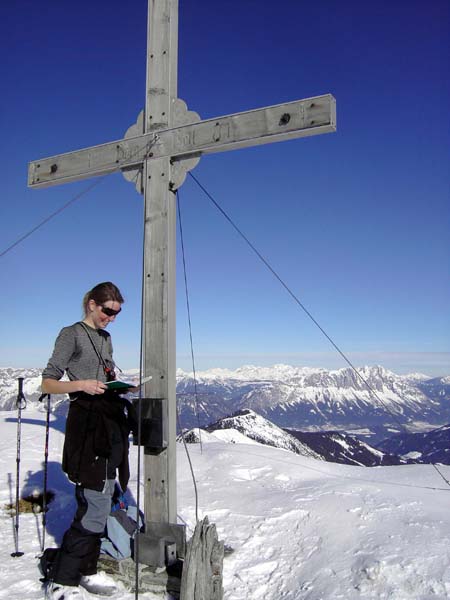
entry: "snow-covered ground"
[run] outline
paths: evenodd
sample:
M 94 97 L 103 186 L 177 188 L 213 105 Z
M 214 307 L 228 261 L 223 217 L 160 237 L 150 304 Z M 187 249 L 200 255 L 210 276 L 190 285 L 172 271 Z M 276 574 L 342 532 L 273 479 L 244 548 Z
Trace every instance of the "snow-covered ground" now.
M 235 551 L 224 560 L 225 600 L 351 600 L 355 599 L 434 600 L 450 598 L 450 489 L 431 465 L 418 465 L 372 468 L 352 467 L 329 463 L 254 443 L 244 443 L 242 437 L 234 438 L 232 443 L 207 435 L 209 443 L 189 445 L 199 492 L 200 517 L 206 515 L 217 524 L 220 538 Z M 20 559 L 9 556 L 14 550 L 13 521 L 4 508 L 5 504 L 14 500 L 16 463 L 16 412 L 1 412 L 0 417 L 0 533 L 1 537 L 0 572 L 0 600 L 31 600 L 42 598 L 37 563 L 42 533 L 40 515 L 21 514 L 18 549 L 25 553 Z M 47 519 L 46 547 L 59 541 L 72 516 L 72 489 L 59 467 L 63 438 L 64 419 L 53 417 L 50 435 L 49 488 L 56 492 L 56 499 L 51 503 Z M 22 437 L 21 490 L 42 487 L 45 414 L 33 408 L 23 411 Z M 188 526 L 188 537 L 192 534 L 195 518 L 194 491 L 183 444 L 178 444 L 179 516 Z M 135 595 L 122 590 L 113 596 L 117 600 L 133 600 Z M 149 593 L 139 596 L 144 600 L 153 600 L 157 597 Z M 450 467 L 440 467 L 446 477 L 450 479 Z M 133 478 L 130 487 L 135 495 L 137 481 Z M 132 448 L 132 463 L 136 461 L 136 449 Z

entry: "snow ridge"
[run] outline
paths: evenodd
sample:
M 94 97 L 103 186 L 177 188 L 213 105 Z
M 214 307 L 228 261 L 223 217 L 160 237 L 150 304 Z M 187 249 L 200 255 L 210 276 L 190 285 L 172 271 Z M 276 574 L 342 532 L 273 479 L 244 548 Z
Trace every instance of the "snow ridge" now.
M 319 459 L 323 458 L 290 434 L 256 413 L 249 409 L 244 409 L 228 417 L 226 417 L 207 427 L 207 432 L 215 432 L 218 430 L 236 430 L 250 439 L 262 444 L 288 450 L 301 455 Z

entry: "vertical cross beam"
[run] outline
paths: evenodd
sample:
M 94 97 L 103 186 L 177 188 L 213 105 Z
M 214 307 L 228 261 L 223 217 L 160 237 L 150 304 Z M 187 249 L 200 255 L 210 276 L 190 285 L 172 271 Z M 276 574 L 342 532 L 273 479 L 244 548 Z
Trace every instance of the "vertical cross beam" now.
M 158 454 L 144 456 L 145 497 L 144 506 L 146 523 L 176 523 L 177 508 L 176 499 L 176 382 L 175 341 L 176 201 L 175 194 L 169 190 L 171 168 L 169 156 L 160 159 L 144 161 L 143 180 L 145 211 L 144 236 L 144 293 L 143 358 L 145 375 L 152 375 L 152 380 L 145 386 L 145 397 L 162 399 L 164 432 L 168 447 Z M 144 133 L 170 127 L 172 122 L 171 108 L 173 99 L 177 97 L 177 52 L 178 0 L 149 0 L 148 7 L 147 73 Z
M 142 537 L 141 562 L 156 566 L 164 566 L 164 551 L 173 556 L 174 540 L 178 549 L 184 552 L 185 535 L 184 526 L 177 526 L 176 481 L 176 390 L 175 337 L 176 197 L 170 188 L 182 185 L 187 171 L 195 167 L 201 155 L 334 131 L 336 127 L 335 100 L 330 94 L 201 121 L 177 96 L 178 0 L 148 0 L 147 71 L 145 114 L 127 132 L 124 139 L 94 147 L 41 159 L 30 163 L 28 180 L 31 187 L 43 187 L 113 172 L 121 168 L 129 181 L 139 177 L 138 169 L 142 164 L 142 186 L 139 178 L 139 191 L 144 191 L 143 335 L 143 367 L 145 376 L 151 376 L 151 381 L 145 384 L 144 394 L 149 401 L 146 406 L 157 413 L 162 406 L 163 441 L 147 447 L 144 461 L 146 533 Z M 171 158 L 177 159 L 172 167 Z M 141 548 L 141 535 L 137 544 Z

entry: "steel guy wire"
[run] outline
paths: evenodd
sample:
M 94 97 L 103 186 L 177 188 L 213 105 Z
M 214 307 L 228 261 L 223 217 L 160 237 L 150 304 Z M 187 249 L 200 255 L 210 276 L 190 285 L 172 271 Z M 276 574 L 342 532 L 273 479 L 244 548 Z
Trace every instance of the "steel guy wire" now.
M 71 205 L 74 202 L 79 199 L 101 183 L 105 179 L 106 175 L 98 180 L 91 184 L 86 188 L 82 191 L 78 193 L 72 198 L 62 206 L 52 213 L 13 243 L 0 253 L 0 258 L 5 255 L 15 247 L 30 236 L 48 222 Z
M 319 329 L 354 372 L 364 384 L 373 397 L 380 403 L 391 416 L 403 431 L 410 433 L 405 426 L 378 395 L 366 379 L 361 374 L 340 348 L 326 332 L 310 312 L 289 287 L 255 246 L 234 222 L 231 218 L 206 189 L 193 174 L 189 172 L 190 176 L 221 213 L 240 236 L 264 264 L 294 300 Z M 430 463 L 449 487 L 450 487 L 450 481 L 446 479 L 435 464 Z
M 307 315 L 320 330 L 354 372 L 363 382 L 371 393 L 376 397 L 376 393 L 371 387 L 365 378 L 360 374 L 356 368 L 343 352 L 321 326 L 310 312 L 268 262 L 247 237 L 232 220 L 229 216 L 200 182 L 190 172 L 189 174 L 192 178 L 232 226 L 269 270 L 272 274 Z
M 199 437 L 201 454 L 203 450 L 201 436 L 201 432 L 199 415 L 198 404 L 197 383 L 194 352 L 192 330 L 192 326 L 190 308 L 189 292 L 187 278 L 187 274 L 185 254 L 183 230 L 181 214 L 180 199 L 178 190 L 176 193 L 178 216 L 182 254 L 182 255 L 185 289 L 186 301 L 188 320 L 192 366 L 193 370 L 194 386 L 195 402 L 197 421 L 199 432 Z
M 178 409 L 177 414 L 178 426 L 179 426 L 184 447 L 187 457 L 190 468 L 191 473 L 194 487 L 195 499 L 195 508 L 196 522 L 198 523 L 199 520 L 198 515 L 198 506 L 199 504 L 197 484 L 193 467 L 192 462 L 188 448 L 183 428 L 181 426 Z
M 184 241 L 179 194 L 177 190 L 176 196 L 180 234 L 180 239 L 182 251 L 183 266 L 185 287 L 188 320 L 190 339 L 190 343 L 192 363 L 194 381 L 195 403 L 198 427 L 199 435 L 200 449 L 201 453 L 203 452 L 201 436 L 201 432 L 198 407 L 197 385 L 194 352 L 190 310 L 189 293 L 187 279 L 187 273 L 185 256 Z M 177 416 L 178 424 L 181 434 L 183 443 L 190 467 L 195 493 L 195 506 L 196 522 L 198 522 L 198 493 L 197 484 L 194 471 L 183 428 L 180 421 L 179 411 L 177 405 Z
M 60 213 L 62 212 L 72 204 L 97 186 L 109 175 L 120 171 L 127 166 L 126 162 L 122 164 L 109 173 L 99 178 L 82 191 L 78 193 L 61 207 L 56 210 L 26 233 L 19 238 L 13 243 L 0 253 L 0 258 L 1 258 L 40 228 Z M 147 154 L 146 158 L 148 158 L 148 154 L 153 145 L 157 142 L 159 138 L 156 134 L 152 141 L 147 143 L 145 146 L 137 149 L 134 154 L 129 157 L 128 161 L 132 161 L 136 154 L 146 148 Z M 138 165 L 136 168 L 138 172 L 132 181 L 136 183 L 139 172 L 141 170 Z

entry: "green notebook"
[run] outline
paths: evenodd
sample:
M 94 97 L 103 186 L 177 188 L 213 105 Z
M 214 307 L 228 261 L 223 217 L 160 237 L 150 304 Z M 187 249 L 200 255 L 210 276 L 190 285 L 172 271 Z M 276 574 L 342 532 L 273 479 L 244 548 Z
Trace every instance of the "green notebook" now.
M 109 390 L 124 390 L 137 387 L 137 385 L 133 383 L 130 383 L 118 380 L 113 380 L 115 381 L 106 382 L 106 385 Z

